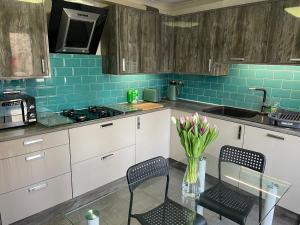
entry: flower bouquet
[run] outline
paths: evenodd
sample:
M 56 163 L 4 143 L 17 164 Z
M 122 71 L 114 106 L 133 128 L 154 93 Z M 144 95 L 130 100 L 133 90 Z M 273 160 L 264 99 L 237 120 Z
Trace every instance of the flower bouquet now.
M 183 182 L 183 190 L 192 196 L 199 195 L 199 163 L 202 159 L 204 151 L 206 150 L 207 146 L 217 138 L 218 134 L 218 130 L 216 126 L 210 126 L 207 117 L 202 117 L 197 114 L 199 113 L 195 113 L 186 117 L 182 116 L 178 118 L 172 117 L 173 122 L 176 126 L 180 139 L 182 145 L 185 151 L 187 158 L 187 168 Z

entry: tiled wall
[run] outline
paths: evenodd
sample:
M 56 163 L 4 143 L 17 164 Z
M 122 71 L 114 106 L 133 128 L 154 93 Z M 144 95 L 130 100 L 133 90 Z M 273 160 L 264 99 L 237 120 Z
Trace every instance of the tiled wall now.
M 91 55 L 51 54 L 51 61 L 52 77 L 48 79 L 33 79 L 9 81 L 1 81 L 0 91 L 10 89 L 21 90 L 31 95 L 36 97 L 38 111 L 60 111 L 66 108 L 80 108 L 92 105 L 111 104 L 123 102 L 127 100 L 126 95 L 128 88 L 138 88 L 141 94 L 140 98 L 142 98 L 142 90 L 146 87 L 155 87 L 160 89 L 163 96 L 166 93 L 166 74 L 156 75 L 150 74 L 119 76 L 106 75 L 102 74 L 101 61 L 101 56 Z
M 247 65 L 237 64 L 231 66 L 229 76 L 218 77 L 191 75 L 169 75 L 169 79 L 184 80 L 185 85 L 180 96 L 182 98 L 199 101 L 226 105 L 246 108 L 258 110 L 260 108 L 262 100 L 262 92 L 252 91 L 248 90 L 249 87 L 263 87 L 267 89 L 268 97 L 268 103 L 279 103 L 281 107 L 288 109 L 300 111 L 300 66 L 261 65 Z
M 102 74 L 101 61 L 101 56 L 89 55 L 51 54 L 51 61 L 52 77 L 47 79 L 34 79 L 10 81 L 0 81 L 0 91 L 10 89 L 21 90 L 31 95 L 36 97 L 38 109 L 40 111 L 60 111 L 66 108 L 81 108 L 90 105 L 112 104 L 126 101 L 126 93 L 129 88 L 138 88 L 141 94 L 144 87 L 155 87 L 160 89 L 162 96 L 166 96 L 167 84 L 170 79 L 183 80 L 185 85 L 182 90 L 180 97 L 186 99 L 246 108 L 258 110 L 260 107 L 262 99 L 262 93 L 248 90 L 249 87 L 263 87 L 268 90 L 268 103 L 279 103 L 281 107 L 294 110 L 300 111 L 300 66 L 240 65 L 231 65 L 229 76 L 217 77 L 194 75 L 186 75 L 166 74 L 156 75 L 152 74 L 124 75 L 120 76 L 106 75 Z

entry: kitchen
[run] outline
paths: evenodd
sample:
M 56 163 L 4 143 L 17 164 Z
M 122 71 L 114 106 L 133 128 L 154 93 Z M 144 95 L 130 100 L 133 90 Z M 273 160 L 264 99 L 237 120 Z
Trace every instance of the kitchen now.
M 149 159 L 160 156 L 168 159 L 170 170 L 170 197 L 185 205 L 180 196 L 187 157 L 178 135 L 177 128 L 171 121 L 171 117 L 179 118 L 196 112 L 208 118 L 209 123 L 218 128 L 218 137 L 206 149 L 206 173 L 205 188 L 209 188 L 218 176 L 218 160 L 222 146 L 227 145 L 259 152 L 266 157 L 263 179 L 270 180 L 277 185 L 277 200 L 263 217 L 268 219 L 258 218 L 258 203 L 254 208 L 246 224 L 273 224 L 282 224 L 299 224 L 300 177 L 297 172 L 298 147 L 300 142 L 299 124 L 300 98 L 300 47 L 299 43 L 300 25 L 299 0 L 276 0 L 272 1 L 250 0 L 245 1 L 235 0 L 190 1 L 180 0 L 151 1 L 133 0 L 121 1 L 79 0 L 1 0 L 0 23 L 1 32 L 0 83 L 1 102 L 0 127 L 0 212 L 2 225 L 13 224 L 87 224 L 85 217 L 89 208 L 100 212 L 100 224 L 127 224 L 129 193 L 125 176 L 128 168 Z M 157 206 L 157 191 L 145 188 L 145 194 L 137 204 L 142 212 Z M 225 215 L 221 221 L 218 215 L 204 207 L 204 212 L 198 212 L 210 224 L 234 224 Z M 255 174 L 245 177 L 238 175 L 239 183 L 245 185 Z M 269 199 L 263 195 L 265 209 Z M 156 193 L 151 199 L 148 194 Z

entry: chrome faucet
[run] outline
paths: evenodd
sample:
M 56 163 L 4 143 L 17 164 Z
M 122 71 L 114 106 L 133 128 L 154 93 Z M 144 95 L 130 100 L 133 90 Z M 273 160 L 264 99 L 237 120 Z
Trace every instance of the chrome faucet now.
M 271 107 L 267 106 L 266 101 L 267 93 L 266 89 L 262 88 L 258 88 L 252 87 L 250 88 L 249 89 L 249 90 L 258 91 L 262 91 L 263 93 L 263 100 L 261 108 L 261 113 L 263 113 L 266 111 L 264 110 L 270 108 Z

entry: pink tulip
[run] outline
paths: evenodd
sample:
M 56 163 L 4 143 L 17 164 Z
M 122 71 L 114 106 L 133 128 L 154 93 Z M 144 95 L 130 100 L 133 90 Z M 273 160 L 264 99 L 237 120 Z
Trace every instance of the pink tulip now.
M 205 125 L 208 121 L 208 119 L 205 115 L 203 118 L 203 122 Z
M 205 127 L 202 127 L 200 130 L 201 135 L 203 135 L 206 131 Z
M 180 116 L 179 120 L 181 125 L 183 125 L 185 122 L 185 117 L 184 116 Z

